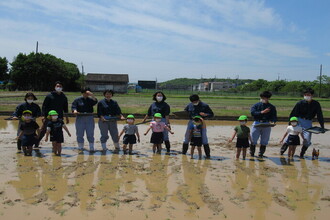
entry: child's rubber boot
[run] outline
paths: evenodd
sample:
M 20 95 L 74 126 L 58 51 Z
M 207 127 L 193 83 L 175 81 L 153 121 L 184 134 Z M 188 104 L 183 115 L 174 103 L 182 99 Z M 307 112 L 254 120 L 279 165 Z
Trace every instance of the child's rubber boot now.
M 101 143 L 102 149 L 103 151 L 107 151 L 106 143 Z
M 250 156 L 253 157 L 254 157 L 256 146 L 257 145 L 251 144 L 250 147 Z
M 289 145 L 286 143 L 284 143 L 281 148 L 280 153 L 282 156 L 284 154 L 287 149 Z
M 94 147 L 94 143 L 89 143 L 89 146 L 90 152 L 94 152 L 95 151 Z
M 308 148 L 307 146 L 302 146 L 300 156 L 301 159 L 304 159 L 304 156 Z
M 78 143 L 78 150 L 82 151 L 84 147 L 84 143 Z
M 266 150 L 266 145 L 260 145 L 259 156 L 261 159 L 263 157 Z

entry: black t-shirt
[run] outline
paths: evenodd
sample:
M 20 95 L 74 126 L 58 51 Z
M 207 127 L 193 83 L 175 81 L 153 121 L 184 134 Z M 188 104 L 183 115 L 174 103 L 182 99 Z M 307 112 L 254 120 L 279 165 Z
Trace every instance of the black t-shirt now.
M 20 125 L 20 130 L 24 131 L 23 132 L 23 135 L 31 135 L 36 133 L 36 131 L 39 127 L 39 126 L 36 122 L 31 120 L 30 122 L 22 122 L 21 127 Z
M 58 119 L 57 121 L 52 121 L 52 120 L 48 122 L 47 127 L 47 129 L 50 129 L 50 135 L 53 136 L 57 136 L 63 134 L 62 128 L 64 124 L 63 120 Z

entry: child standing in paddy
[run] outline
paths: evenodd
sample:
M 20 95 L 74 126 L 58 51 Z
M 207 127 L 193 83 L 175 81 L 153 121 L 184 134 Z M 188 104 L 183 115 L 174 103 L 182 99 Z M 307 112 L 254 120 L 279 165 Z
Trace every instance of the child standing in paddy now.
M 291 117 L 289 122 L 290 124 L 287 128 L 285 133 L 280 143 L 283 144 L 283 142 L 286 136 L 289 135 L 286 142 L 289 146 L 288 156 L 289 158 L 293 158 L 297 145 L 300 145 L 300 142 L 299 133 L 304 141 L 303 131 L 302 127 L 298 125 L 298 118 L 296 117 Z
M 246 152 L 250 145 L 249 144 L 249 140 L 251 144 L 253 144 L 250 133 L 250 128 L 246 125 L 247 123 L 247 116 L 243 115 L 241 115 L 238 119 L 238 120 L 240 124 L 234 128 L 234 132 L 232 136 L 229 140 L 229 143 L 231 143 L 235 137 L 236 136 L 237 136 L 236 149 L 237 147 L 236 155 L 236 159 L 238 160 L 240 156 L 242 149 L 243 151 L 243 160 L 245 160 L 246 156 Z
M 152 128 L 152 134 L 150 142 L 153 143 L 153 151 L 155 154 L 157 149 L 157 153 L 161 154 L 161 145 L 163 142 L 163 133 L 164 129 L 168 130 L 171 134 L 174 134 L 169 127 L 167 127 L 165 123 L 160 120 L 162 120 L 162 116 L 161 113 L 158 113 L 154 114 L 154 121 L 151 122 L 149 127 L 145 133 L 143 134 L 146 135 Z
M 61 119 L 58 119 L 58 114 L 55 110 L 51 110 L 48 114 L 50 118 L 50 120 L 47 125 L 47 128 L 45 141 L 47 142 L 48 140 L 49 134 L 50 136 L 50 140 L 52 143 L 53 149 L 53 153 L 58 156 L 61 156 L 62 144 L 64 141 L 63 132 L 62 127 L 66 131 L 70 138 L 71 136 L 71 135 L 67 127 Z
M 138 130 L 138 128 L 134 123 L 135 120 L 134 115 L 128 115 L 127 118 L 127 123 L 119 135 L 118 139 L 120 139 L 120 138 L 125 131 L 125 134 L 123 138 L 123 150 L 125 155 L 127 152 L 127 144 L 129 147 L 129 154 L 132 154 L 133 144 L 136 144 L 136 141 L 140 142 L 140 136 Z
M 39 125 L 33 120 L 32 115 L 32 111 L 28 110 L 24 110 L 26 111 L 23 111 L 23 115 L 22 119 L 24 119 L 24 120 L 23 124 L 22 122 L 19 128 L 21 131 L 17 137 L 17 140 L 20 139 L 22 144 L 23 150 L 25 156 L 31 156 L 32 154 L 32 147 L 37 143 L 40 132 Z
M 196 146 L 197 148 L 200 161 L 202 158 L 202 149 L 201 151 L 202 143 L 202 132 L 206 127 L 206 126 L 202 117 L 200 116 L 194 116 L 193 118 L 193 122 L 189 127 L 190 133 L 191 139 L 190 137 L 191 153 L 191 159 L 195 158 L 194 157 L 194 152 Z

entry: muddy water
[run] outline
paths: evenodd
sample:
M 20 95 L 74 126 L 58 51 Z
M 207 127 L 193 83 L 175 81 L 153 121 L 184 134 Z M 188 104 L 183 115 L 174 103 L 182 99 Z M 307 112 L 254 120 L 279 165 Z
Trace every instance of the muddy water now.
M 7 121 L 0 119 L 1 148 L 0 161 L 0 219 L 106 219 L 183 219 L 283 219 L 283 217 L 291 219 L 327 219 L 330 214 L 330 168 L 330 146 L 328 134 L 314 135 L 313 140 L 314 144 L 321 152 L 319 160 L 313 160 L 309 157 L 303 161 L 297 158 L 289 162 L 286 157 L 280 157 L 278 142 L 285 130 L 286 124 L 277 125 L 272 131 L 272 137 L 264 160 L 251 159 L 238 161 L 234 160 L 235 149 L 233 144 L 229 145 L 226 141 L 231 135 L 235 122 L 208 122 L 209 143 L 212 149 L 212 160 L 190 159 L 190 155 L 179 155 L 185 126 L 184 121 L 171 121 L 175 134 L 170 137 L 173 151 L 170 155 L 153 155 L 149 142 L 150 136 L 142 137 L 141 143 L 135 146 L 135 155 L 114 154 L 109 150 L 105 155 L 98 151 L 92 155 L 87 151 L 78 155 L 74 137 L 65 137 L 62 157 L 52 156 L 50 142 L 42 143 L 42 148 L 30 158 L 16 153 L 16 144 L 15 140 L 17 121 Z M 100 149 L 98 126 L 96 125 L 96 148 Z M 141 135 L 146 129 L 147 125 L 139 125 Z M 70 122 L 69 129 L 74 134 L 74 125 Z M 113 148 L 111 143 L 108 148 Z M 312 154 L 310 149 L 307 154 Z

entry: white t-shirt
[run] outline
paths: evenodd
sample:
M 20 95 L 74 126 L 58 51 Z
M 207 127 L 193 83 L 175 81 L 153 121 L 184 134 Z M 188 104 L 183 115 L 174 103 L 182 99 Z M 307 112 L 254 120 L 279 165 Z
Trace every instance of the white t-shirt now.
M 287 133 L 290 135 L 298 135 L 303 132 L 303 131 L 302 127 L 298 126 L 298 125 L 294 127 L 291 125 L 290 124 L 287 128 Z

